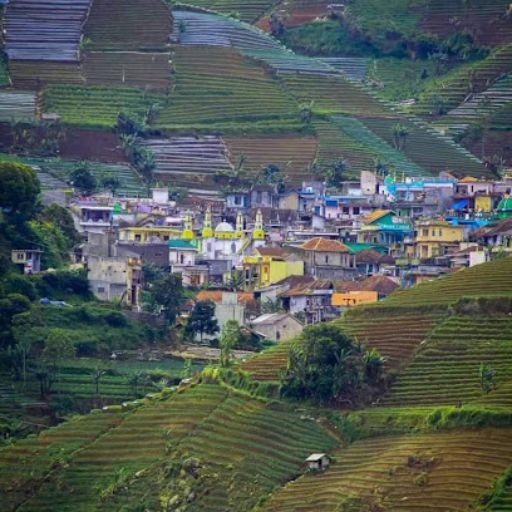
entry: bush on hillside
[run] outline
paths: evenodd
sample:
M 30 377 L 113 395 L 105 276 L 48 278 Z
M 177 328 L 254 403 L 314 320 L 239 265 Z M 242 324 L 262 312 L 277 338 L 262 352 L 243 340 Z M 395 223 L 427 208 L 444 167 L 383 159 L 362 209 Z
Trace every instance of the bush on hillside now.
M 367 353 L 364 348 L 337 326 L 333 324 L 323 324 L 306 327 L 302 335 L 291 344 L 288 360 L 288 366 L 281 379 L 283 395 L 300 399 L 312 399 L 323 403 L 330 402 L 352 406 L 360 402 L 365 398 L 371 398 L 377 385 L 382 381 L 383 360 L 375 349 Z

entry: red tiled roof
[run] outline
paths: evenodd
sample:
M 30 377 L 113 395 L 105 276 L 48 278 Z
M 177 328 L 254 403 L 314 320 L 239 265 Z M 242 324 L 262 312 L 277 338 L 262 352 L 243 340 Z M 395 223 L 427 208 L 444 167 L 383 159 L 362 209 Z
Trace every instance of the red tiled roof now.
M 321 237 L 315 237 L 302 244 L 300 248 L 307 251 L 324 252 L 331 252 L 346 253 L 350 252 L 349 248 L 339 241 L 335 240 L 326 239 Z

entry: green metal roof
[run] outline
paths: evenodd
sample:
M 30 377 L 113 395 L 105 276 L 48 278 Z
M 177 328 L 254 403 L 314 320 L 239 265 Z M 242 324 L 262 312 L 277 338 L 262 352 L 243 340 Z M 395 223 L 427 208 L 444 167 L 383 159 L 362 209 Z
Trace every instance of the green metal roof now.
M 177 239 L 173 239 L 168 241 L 168 244 L 169 248 L 173 249 L 192 250 L 197 250 L 197 248 L 194 244 L 187 240 Z

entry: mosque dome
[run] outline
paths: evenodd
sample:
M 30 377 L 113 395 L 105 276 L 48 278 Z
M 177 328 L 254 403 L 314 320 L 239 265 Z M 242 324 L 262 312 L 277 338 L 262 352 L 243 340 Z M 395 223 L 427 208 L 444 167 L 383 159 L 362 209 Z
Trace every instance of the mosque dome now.
M 234 229 L 232 225 L 227 222 L 223 221 L 216 226 L 215 231 L 216 233 L 223 232 L 234 232 Z

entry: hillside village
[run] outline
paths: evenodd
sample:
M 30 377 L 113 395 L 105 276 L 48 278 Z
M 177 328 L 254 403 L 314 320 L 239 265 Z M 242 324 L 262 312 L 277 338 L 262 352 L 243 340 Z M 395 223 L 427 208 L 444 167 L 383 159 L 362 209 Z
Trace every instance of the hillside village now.
M 340 3 L 311 0 L 0 0 L 0 509 L 10 512 L 118 511 L 123 512 L 512 512 L 512 6 L 508 0 L 350 0 Z
M 370 172 L 362 172 L 360 182 L 348 181 L 334 194 L 329 193 L 322 182 L 305 182 L 301 188 L 280 193 L 272 185 L 256 185 L 245 193 L 228 194 L 225 199 L 198 205 L 178 205 L 169 199 L 167 189 L 153 189 L 151 198 L 145 199 L 99 195 L 75 200 L 70 205 L 85 242 L 76 248 L 75 260 L 86 265 L 91 289 L 99 300 L 119 300 L 136 310 L 142 309 L 143 267 L 153 265 L 180 275 L 185 286 L 196 291 L 196 300 L 214 300 L 220 307 L 219 327 L 232 318 L 256 330 L 264 325 L 292 322 L 293 328 L 283 339 L 295 336 L 303 326 L 337 318 L 349 307 L 380 301 L 398 288 L 407 288 L 430 279 L 506 256 L 511 249 L 512 179 L 496 181 L 470 178 L 457 179 L 447 174 L 438 178 L 381 178 Z M 264 314 L 267 305 L 277 311 Z

